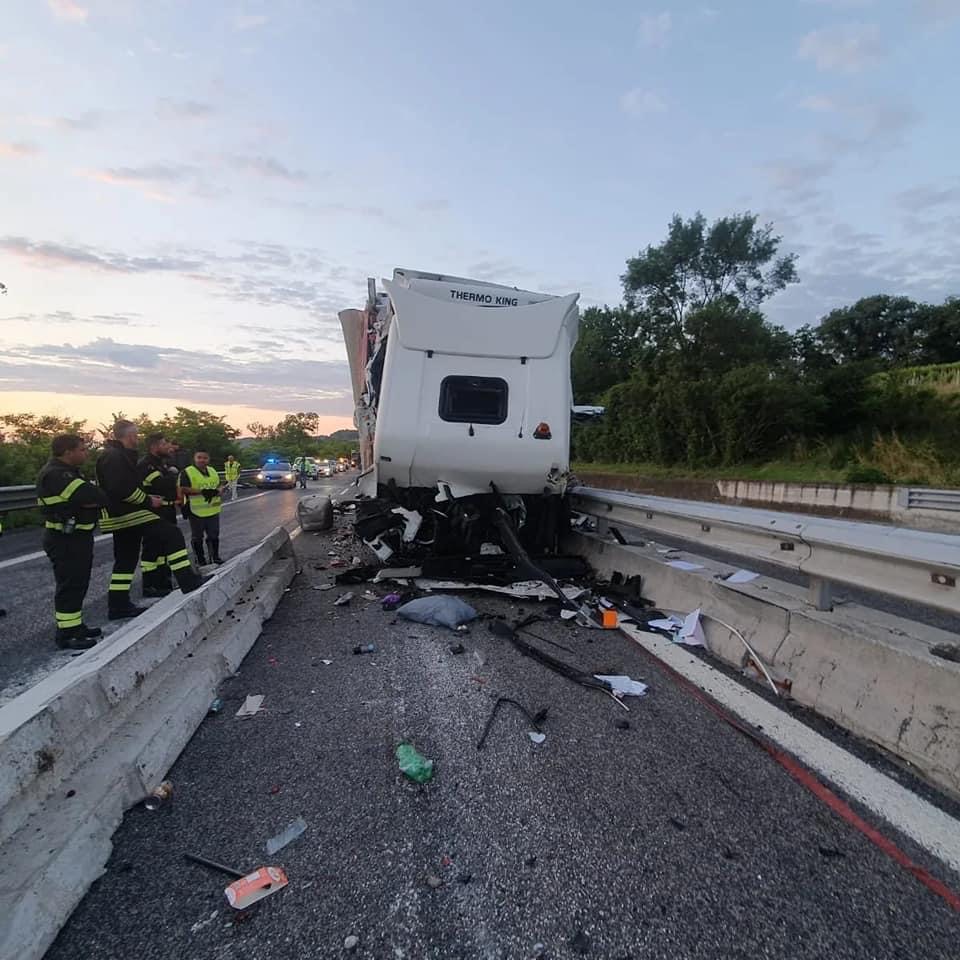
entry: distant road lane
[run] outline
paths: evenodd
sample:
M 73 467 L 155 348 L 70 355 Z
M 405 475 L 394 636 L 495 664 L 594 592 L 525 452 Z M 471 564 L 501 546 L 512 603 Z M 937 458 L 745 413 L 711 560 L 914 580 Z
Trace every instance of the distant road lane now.
M 0 608 L 5 608 L 8 614 L 0 620 L 0 703 L 9 700 L 67 661 L 74 653 L 57 649 L 53 640 L 53 604 L 54 582 L 51 567 L 41 548 L 41 530 L 32 529 L 4 535 L 0 541 Z M 222 525 L 221 552 L 225 560 L 258 542 L 277 526 L 294 523 L 297 502 L 303 490 L 244 490 L 238 502 L 225 504 Z M 110 623 L 106 618 L 107 588 L 113 560 L 111 535 L 97 534 L 90 588 L 84 608 L 85 622 L 104 628 L 105 634 L 117 630 L 128 621 Z M 309 483 L 307 492 L 332 492 L 341 490 L 348 481 L 347 475 Z M 134 601 L 140 602 L 139 573 L 132 594 Z M 189 525 L 182 519 L 179 524 L 189 545 Z

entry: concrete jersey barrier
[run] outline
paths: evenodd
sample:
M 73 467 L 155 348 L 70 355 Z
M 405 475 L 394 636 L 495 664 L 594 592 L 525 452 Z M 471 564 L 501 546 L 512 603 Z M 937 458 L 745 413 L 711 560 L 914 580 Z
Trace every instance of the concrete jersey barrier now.
M 292 545 L 287 531 L 279 527 L 260 543 L 231 560 L 210 583 L 190 595 L 174 594 L 0 709 L 0 936 L 0 957 L 39 960 L 90 885 L 102 872 L 111 850 L 111 839 L 126 809 L 140 801 L 163 777 L 207 713 L 219 682 L 235 671 L 261 632 L 295 573 Z
M 800 588 L 767 579 L 731 585 L 718 578 L 736 567 L 698 557 L 699 571 L 686 571 L 669 566 L 653 545 L 637 546 L 620 545 L 590 534 L 570 534 L 564 547 L 583 556 L 600 576 L 641 574 L 644 594 L 662 611 L 688 613 L 699 607 L 709 651 L 727 663 L 743 669 L 750 659 L 743 644 L 726 625 L 736 627 L 774 675 L 791 681 L 791 698 L 910 763 L 922 776 L 956 798 L 960 798 L 960 665 L 932 654 L 938 644 L 956 642 L 952 634 L 867 608 L 842 606 L 829 613 L 818 611 L 804 599 Z

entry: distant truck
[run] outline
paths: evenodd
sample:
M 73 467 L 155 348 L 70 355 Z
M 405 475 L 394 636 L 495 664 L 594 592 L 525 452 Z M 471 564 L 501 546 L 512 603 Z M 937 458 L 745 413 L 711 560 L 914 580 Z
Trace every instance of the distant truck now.
M 362 473 L 356 482 L 357 531 L 383 562 L 397 556 L 478 553 L 502 542 L 502 520 L 506 515 L 525 549 L 541 554 L 554 552 L 567 517 L 564 494 L 568 483 L 572 400 L 570 357 L 579 329 L 578 293 L 555 296 L 482 281 L 397 268 L 380 289 L 369 279 L 367 307 L 339 313 L 351 371 Z

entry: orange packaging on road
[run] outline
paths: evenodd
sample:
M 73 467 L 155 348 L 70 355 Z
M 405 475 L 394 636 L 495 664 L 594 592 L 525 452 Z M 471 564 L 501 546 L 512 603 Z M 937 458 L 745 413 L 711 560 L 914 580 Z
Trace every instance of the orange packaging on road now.
M 230 905 L 237 909 L 243 909 L 276 892 L 288 884 L 288 879 L 283 869 L 279 867 L 262 867 L 230 884 L 224 891 Z

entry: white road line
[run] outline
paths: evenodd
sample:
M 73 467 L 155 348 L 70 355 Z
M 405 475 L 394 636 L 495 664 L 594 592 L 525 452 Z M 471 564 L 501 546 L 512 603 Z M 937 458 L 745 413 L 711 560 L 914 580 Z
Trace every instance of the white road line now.
M 631 624 L 621 624 L 622 631 L 659 659 L 751 725 L 761 726 L 764 734 L 846 794 L 886 820 L 960 874 L 960 822 L 778 708 L 667 639 L 641 630 Z
M 35 560 L 44 558 L 47 556 L 42 550 L 22 556 L 8 559 L 0 562 L 0 570 L 31 562 Z M 248 497 L 241 498 L 235 501 L 229 501 L 222 506 L 226 507 L 239 503 L 245 503 L 267 495 L 267 490 Z M 112 534 L 103 534 L 95 537 L 94 542 L 99 543 L 112 538 Z

